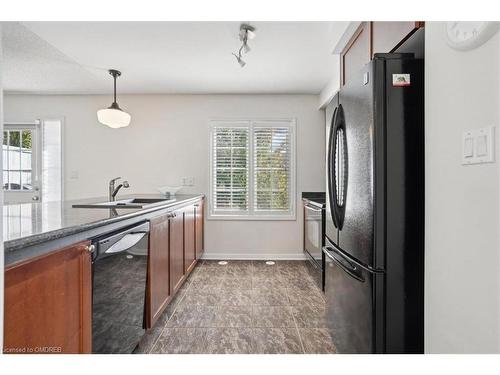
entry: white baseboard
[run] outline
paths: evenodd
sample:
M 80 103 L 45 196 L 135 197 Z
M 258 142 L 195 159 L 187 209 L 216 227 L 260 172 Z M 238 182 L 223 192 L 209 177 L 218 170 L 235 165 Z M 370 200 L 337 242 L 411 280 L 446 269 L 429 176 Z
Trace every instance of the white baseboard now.
M 211 260 L 305 260 L 306 258 L 305 254 L 301 252 L 299 253 L 296 252 L 292 253 L 241 253 L 237 252 L 231 253 L 227 253 L 205 252 L 202 257 L 202 259 Z

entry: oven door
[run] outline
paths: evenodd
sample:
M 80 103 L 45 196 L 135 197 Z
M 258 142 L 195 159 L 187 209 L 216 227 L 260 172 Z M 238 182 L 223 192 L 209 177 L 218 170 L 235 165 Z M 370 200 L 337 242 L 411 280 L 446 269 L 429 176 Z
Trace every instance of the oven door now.
M 322 236 L 323 214 L 323 209 L 320 208 L 309 203 L 305 203 L 304 207 L 305 211 L 304 222 L 304 249 L 309 257 L 322 269 L 322 248 L 323 240 Z
M 308 267 L 310 275 L 313 277 L 319 287 L 323 290 L 324 288 L 324 274 L 323 270 L 324 266 L 324 256 L 322 249 L 324 242 L 324 209 L 319 206 L 314 205 L 304 200 L 304 251 L 309 262 L 310 267 Z

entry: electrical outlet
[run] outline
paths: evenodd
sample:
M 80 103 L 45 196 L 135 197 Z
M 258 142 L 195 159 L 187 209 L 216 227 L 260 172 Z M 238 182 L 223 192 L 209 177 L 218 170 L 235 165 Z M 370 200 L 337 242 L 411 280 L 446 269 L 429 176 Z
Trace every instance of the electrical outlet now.
M 70 172 L 70 179 L 75 180 L 79 179 L 79 172 L 76 170 L 74 170 Z
M 190 177 L 183 177 L 182 180 L 182 185 L 185 186 L 193 186 L 194 184 L 194 177 L 188 176 Z

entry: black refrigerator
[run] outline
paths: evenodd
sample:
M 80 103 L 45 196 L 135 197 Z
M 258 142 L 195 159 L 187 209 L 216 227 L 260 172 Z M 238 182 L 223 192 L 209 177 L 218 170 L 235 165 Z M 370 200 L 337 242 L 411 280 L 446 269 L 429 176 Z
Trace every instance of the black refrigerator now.
M 327 301 L 327 318 L 329 330 L 339 353 L 423 353 L 424 292 L 424 60 L 414 58 L 412 54 L 375 54 L 374 59 L 356 76 L 344 85 L 327 108 L 327 173 L 325 261 L 325 294 Z

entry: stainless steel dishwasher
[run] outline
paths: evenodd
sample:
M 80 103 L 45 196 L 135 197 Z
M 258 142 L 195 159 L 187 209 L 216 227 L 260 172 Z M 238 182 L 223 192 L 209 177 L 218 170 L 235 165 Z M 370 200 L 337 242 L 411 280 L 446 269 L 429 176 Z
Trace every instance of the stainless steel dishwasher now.
M 145 324 L 144 320 L 149 232 L 149 222 L 145 222 L 138 225 L 114 232 L 93 240 L 93 316 L 92 353 L 132 353 L 145 331 Z

